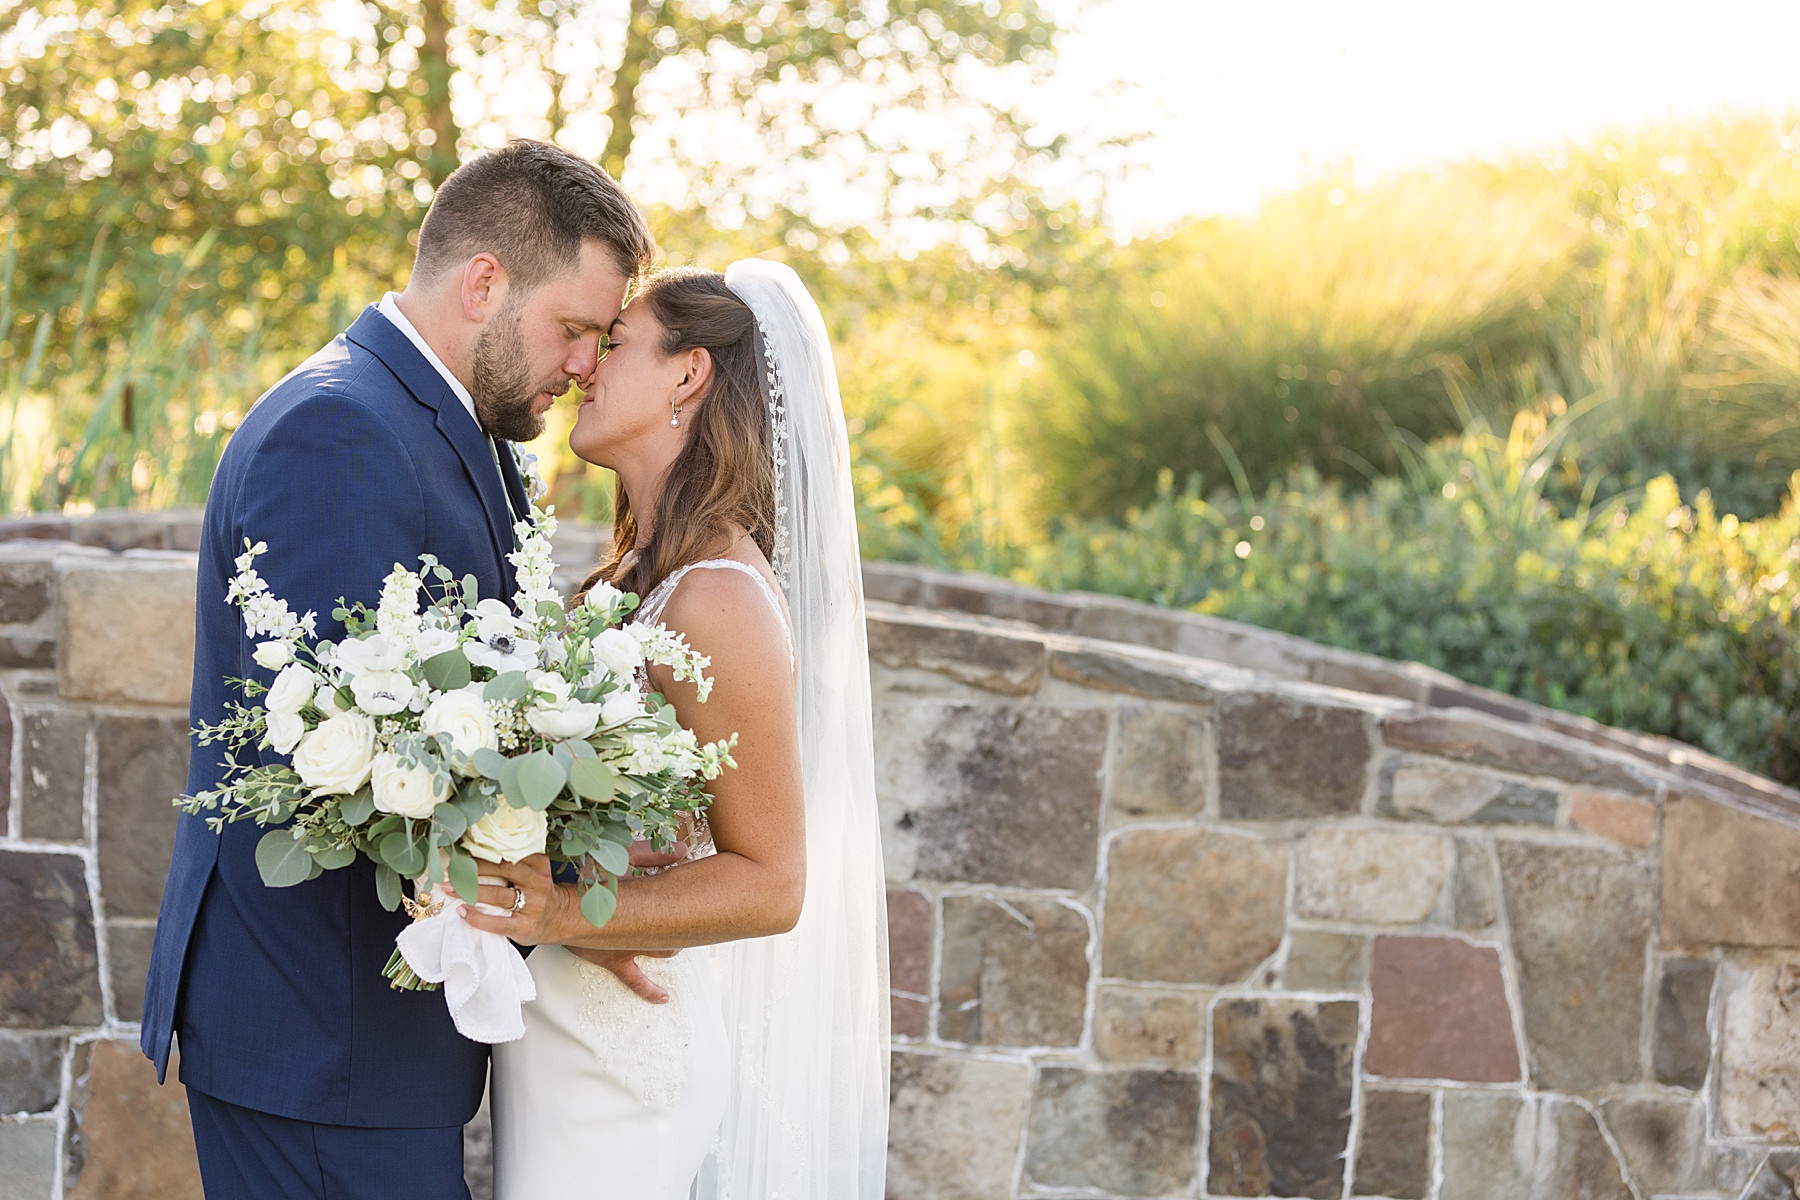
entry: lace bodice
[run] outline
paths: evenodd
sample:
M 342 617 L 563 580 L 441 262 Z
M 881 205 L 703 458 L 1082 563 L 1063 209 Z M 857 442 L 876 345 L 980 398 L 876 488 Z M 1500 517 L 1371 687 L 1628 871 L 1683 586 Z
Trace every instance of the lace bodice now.
M 773 608 L 780 619 L 790 654 L 790 665 L 794 665 L 795 649 L 792 631 L 783 605 L 775 590 L 758 570 L 748 564 L 733 559 L 719 558 L 689 564 L 676 570 L 657 585 L 643 601 L 637 613 L 638 621 L 660 622 L 662 614 L 680 583 L 690 572 L 703 569 L 723 569 L 732 570 L 750 577 Z

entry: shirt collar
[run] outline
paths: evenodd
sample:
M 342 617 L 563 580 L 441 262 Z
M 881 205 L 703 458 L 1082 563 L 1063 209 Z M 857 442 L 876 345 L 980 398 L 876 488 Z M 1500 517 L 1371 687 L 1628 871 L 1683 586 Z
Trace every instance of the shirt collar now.
M 408 338 L 448 384 L 479 428 L 480 424 L 471 393 L 446 366 L 399 308 L 397 292 L 388 291 L 378 305 L 378 311 L 404 335 Z

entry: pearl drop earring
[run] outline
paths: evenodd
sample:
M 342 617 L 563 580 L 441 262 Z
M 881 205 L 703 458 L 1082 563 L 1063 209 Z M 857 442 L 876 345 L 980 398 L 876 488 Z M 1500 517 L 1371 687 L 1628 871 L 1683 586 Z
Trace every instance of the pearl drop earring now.
M 679 418 L 680 410 L 679 406 L 674 406 L 672 410 L 670 425 L 679 428 Z

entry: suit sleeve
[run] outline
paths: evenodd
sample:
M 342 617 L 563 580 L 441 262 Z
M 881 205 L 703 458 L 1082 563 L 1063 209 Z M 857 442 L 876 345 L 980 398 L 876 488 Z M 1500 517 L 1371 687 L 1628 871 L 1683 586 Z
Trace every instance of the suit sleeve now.
M 264 437 L 243 477 L 237 510 L 241 515 L 241 537 L 268 543 L 268 554 L 257 558 L 257 570 L 275 595 L 287 601 L 294 614 L 317 613 L 317 637 L 334 640 L 342 635 L 342 624 L 331 618 L 340 598 L 375 606 L 383 581 L 397 562 L 415 570 L 426 543 L 427 515 L 416 468 L 404 440 L 370 407 L 345 395 L 321 394 L 293 407 Z M 245 668 L 267 676 L 246 661 L 250 647 L 245 639 Z

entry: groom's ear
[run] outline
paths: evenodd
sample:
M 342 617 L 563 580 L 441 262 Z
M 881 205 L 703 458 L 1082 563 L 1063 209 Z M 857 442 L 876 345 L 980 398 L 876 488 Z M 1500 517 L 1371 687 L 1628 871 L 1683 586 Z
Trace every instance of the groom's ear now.
M 462 271 L 460 297 L 464 318 L 475 324 L 484 324 L 504 303 L 508 285 L 506 272 L 494 255 L 483 251 L 469 259 Z

